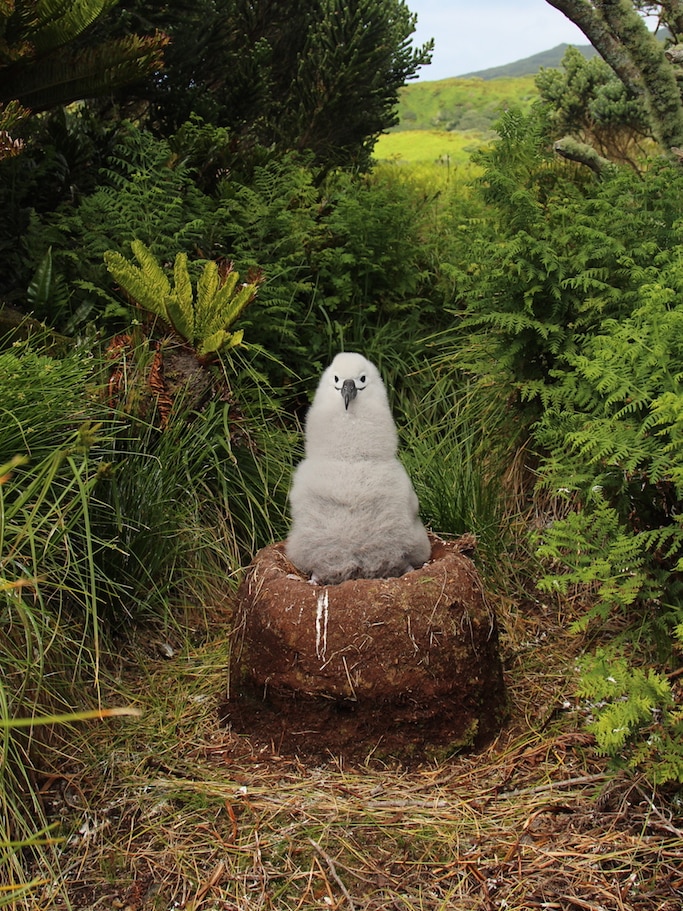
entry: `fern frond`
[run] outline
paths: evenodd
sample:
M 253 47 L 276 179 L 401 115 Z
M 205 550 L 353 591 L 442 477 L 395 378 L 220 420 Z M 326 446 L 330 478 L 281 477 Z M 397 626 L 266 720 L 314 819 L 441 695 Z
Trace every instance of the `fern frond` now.
M 148 281 L 154 286 L 163 290 L 163 296 L 166 297 L 170 293 L 171 287 L 167 275 L 145 244 L 138 240 L 131 241 L 131 248 L 140 265 L 141 272 Z
M 29 37 L 37 52 L 42 54 L 72 41 L 81 34 L 100 17 L 102 13 L 113 7 L 111 0 L 71 0 L 71 2 L 58 4 L 46 2 L 39 4 L 40 20 L 35 29 L 31 30 Z
M 138 242 L 134 241 L 134 250 L 142 266 L 136 266 L 116 251 L 108 251 L 103 255 L 108 271 L 134 302 L 147 311 L 168 319 L 166 302 L 170 292 L 170 283 L 155 261 L 150 262 L 151 254 Z
M 211 274 L 202 274 L 197 283 L 197 299 L 195 307 L 195 314 L 197 334 L 198 338 L 205 338 L 230 325 L 230 321 L 225 318 L 223 312 L 224 305 L 232 294 L 239 277 L 238 273 L 231 268 L 221 286 L 217 263 L 206 263 L 205 270 Z
M 212 261 L 206 262 L 197 282 L 197 294 L 194 302 L 186 254 L 181 252 L 176 255 L 174 266 L 174 288 L 150 249 L 136 239 L 131 246 L 140 266 L 132 264 L 116 251 L 109 251 L 103 255 L 109 271 L 129 296 L 143 308 L 162 317 L 183 338 L 196 349 L 198 356 L 203 358 L 241 344 L 243 332 L 230 332 L 228 328 L 235 320 L 255 295 L 258 282 L 244 285 L 234 294 L 238 276 L 237 272 L 230 273 L 221 287 L 217 263 Z
M 244 330 L 237 330 L 237 331 L 230 333 L 228 338 L 225 341 L 223 346 L 224 350 L 228 350 L 232 348 L 236 347 L 242 344 L 244 334 Z
M 69 45 L 58 48 L 37 60 L 23 57 L 3 69 L 3 77 L 0 86 L 0 103 L 16 99 L 24 106 L 34 111 L 43 111 L 55 106 L 86 98 L 99 97 L 117 87 L 137 80 L 150 72 L 161 69 L 163 65 L 163 49 L 168 43 L 168 37 L 158 32 L 155 36 L 142 37 L 133 35 L 105 42 L 97 46 L 75 49 Z
M 667 679 L 650 668 L 646 671 L 632 666 L 619 654 L 598 648 L 594 656 L 582 661 L 578 693 L 596 706 L 594 719 L 590 726 L 595 735 L 599 750 L 607 755 L 620 756 L 640 730 L 652 725 L 656 717 L 663 713 L 667 723 L 674 726 L 680 722 L 677 711 L 671 711 L 674 706 L 670 685 Z M 640 752 L 641 759 L 648 753 Z M 683 754 L 679 744 L 678 753 Z
M 225 277 L 216 292 L 214 300 L 214 309 L 218 309 L 222 311 L 229 302 L 233 295 L 239 279 L 239 273 L 232 267 L 229 272 Z M 231 321 L 226 318 L 226 326 Z
M 216 353 L 220 350 L 228 350 L 241 344 L 243 337 L 243 330 L 239 330 L 233 333 L 222 329 L 204 339 L 198 347 L 198 353 L 199 357 L 205 357 Z
M 227 313 L 228 324 L 232 324 L 241 314 L 244 310 L 253 300 L 257 291 L 258 283 L 244 283 L 235 295 L 230 303 Z
M 168 316 L 172 325 L 181 336 L 190 342 L 195 341 L 195 314 L 193 304 L 192 286 L 187 265 L 187 255 L 183 253 L 177 253 L 174 265 L 174 289 L 169 295 L 167 301 Z
M 205 265 L 201 274 L 197 282 L 195 308 L 197 315 L 197 324 L 205 327 L 209 318 L 209 314 L 213 314 L 213 304 L 219 285 L 219 276 L 217 263 L 214 261 L 209 261 Z

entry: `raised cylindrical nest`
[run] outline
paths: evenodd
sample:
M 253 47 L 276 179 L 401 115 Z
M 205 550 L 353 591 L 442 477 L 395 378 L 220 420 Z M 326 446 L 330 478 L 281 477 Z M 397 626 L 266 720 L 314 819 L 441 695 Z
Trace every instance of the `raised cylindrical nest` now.
M 351 580 L 335 585 L 312 585 L 285 557 L 283 541 L 266 547 L 256 555 L 239 590 L 231 676 L 231 697 L 223 713 L 238 733 L 268 735 L 286 751 L 304 754 L 327 752 L 333 755 L 377 755 L 414 758 L 480 746 L 498 730 L 507 712 L 495 614 L 467 550 L 473 546 L 470 535 L 450 544 L 432 536 L 432 559 L 422 567 L 396 578 Z

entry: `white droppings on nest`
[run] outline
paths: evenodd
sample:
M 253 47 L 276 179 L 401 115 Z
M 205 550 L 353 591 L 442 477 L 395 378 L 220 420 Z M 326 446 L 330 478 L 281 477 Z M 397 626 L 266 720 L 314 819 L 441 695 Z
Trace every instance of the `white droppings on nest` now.
M 326 588 L 318 594 L 316 610 L 316 655 L 320 660 L 325 661 L 327 649 L 327 638 L 329 614 L 329 595 Z

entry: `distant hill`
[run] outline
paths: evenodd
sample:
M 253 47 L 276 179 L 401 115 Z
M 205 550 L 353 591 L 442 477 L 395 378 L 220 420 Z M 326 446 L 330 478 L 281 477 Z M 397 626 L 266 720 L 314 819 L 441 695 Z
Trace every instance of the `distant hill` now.
M 489 131 L 504 109 L 511 107 L 527 108 L 539 96 L 534 79 L 541 68 L 559 68 L 569 45 L 565 43 L 543 52 L 508 64 L 452 78 L 432 81 L 424 80 L 409 83 L 399 92 L 399 124 L 392 132 L 414 130 L 475 131 L 482 132 Z M 575 46 L 588 60 L 597 53 L 591 45 Z
M 458 78 L 467 78 L 474 77 L 486 80 L 531 75 L 536 75 L 542 67 L 549 68 L 560 68 L 562 59 L 570 45 L 563 43 L 551 49 L 505 65 L 466 74 Z M 592 58 L 597 52 L 592 45 L 573 45 L 588 59 Z
M 560 68 L 562 59 L 567 49 L 571 45 L 564 43 L 551 49 L 505 65 L 465 74 L 458 78 L 466 78 L 475 77 L 487 80 L 501 78 L 531 75 L 536 75 L 541 67 L 550 68 Z M 589 45 L 573 45 L 587 60 L 598 54 L 594 47 Z M 658 28 L 655 33 L 658 40 L 663 41 L 671 40 L 672 36 L 667 28 Z
M 533 75 L 518 77 L 507 77 L 485 80 L 480 77 L 458 77 L 430 82 L 417 82 L 406 85 L 399 91 L 399 124 L 392 131 L 434 130 L 488 132 L 503 110 L 512 107 L 526 109 L 539 97 Z

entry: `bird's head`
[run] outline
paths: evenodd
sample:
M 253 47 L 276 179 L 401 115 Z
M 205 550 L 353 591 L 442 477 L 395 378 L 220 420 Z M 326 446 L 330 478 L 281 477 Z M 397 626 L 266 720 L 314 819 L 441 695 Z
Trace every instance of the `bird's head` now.
M 341 394 L 346 411 L 359 394 L 363 394 L 367 387 L 376 384 L 382 385 L 378 372 L 374 365 L 361 355 L 353 352 L 344 352 L 337 355 L 328 369 L 329 381 L 337 392 Z
M 391 458 L 395 455 L 398 440 L 385 385 L 376 366 L 358 353 L 344 352 L 337 355 L 322 376 L 306 419 L 306 457 L 323 457 L 338 461 L 362 461 L 366 459 Z

